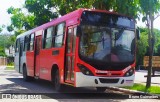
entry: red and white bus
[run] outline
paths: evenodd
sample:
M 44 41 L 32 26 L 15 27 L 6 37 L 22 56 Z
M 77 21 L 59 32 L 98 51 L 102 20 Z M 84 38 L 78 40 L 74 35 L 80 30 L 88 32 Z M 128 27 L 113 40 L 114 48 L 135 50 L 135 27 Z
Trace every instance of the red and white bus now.
M 76 87 L 96 87 L 98 91 L 104 91 L 107 86 L 129 86 L 133 85 L 135 72 L 135 54 L 136 42 L 137 36 L 135 26 L 135 20 L 129 17 L 115 13 L 102 10 L 79 9 L 75 11 L 35 28 L 20 35 L 16 37 L 15 56 L 15 67 L 18 72 L 23 73 L 23 78 L 27 81 L 32 78 L 36 78 L 48 80 L 53 82 L 57 91 L 58 91 L 62 88 L 64 84 L 70 85 Z

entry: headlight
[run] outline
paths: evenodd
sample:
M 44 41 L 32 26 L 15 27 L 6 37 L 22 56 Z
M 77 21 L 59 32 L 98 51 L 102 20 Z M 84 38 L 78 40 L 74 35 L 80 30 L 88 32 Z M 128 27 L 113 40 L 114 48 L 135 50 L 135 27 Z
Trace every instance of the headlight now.
M 93 74 L 88 68 L 81 64 L 77 64 L 77 65 L 82 73 L 85 75 L 93 76 Z
M 134 69 L 132 68 L 126 72 L 124 76 L 126 77 L 131 76 L 134 74 Z

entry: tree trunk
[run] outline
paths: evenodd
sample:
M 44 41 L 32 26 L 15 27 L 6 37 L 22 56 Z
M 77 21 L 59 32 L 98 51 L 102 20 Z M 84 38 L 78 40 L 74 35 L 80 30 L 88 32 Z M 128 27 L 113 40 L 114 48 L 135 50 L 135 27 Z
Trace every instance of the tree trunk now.
M 154 45 L 154 39 L 153 26 L 153 19 L 154 21 L 153 16 L 150 15 L 149 19 L 150 17 L 150 20 L 148 20 L 148 27 L 149 33 L 148 37 L 149 41 L 149 61 L 148 72 L 147 79 L 146 88 L 149 88 L 151 85 L 151 79 L 152 65 L 152 60 Z M 149 23 L 150 21 L 150 25 Z

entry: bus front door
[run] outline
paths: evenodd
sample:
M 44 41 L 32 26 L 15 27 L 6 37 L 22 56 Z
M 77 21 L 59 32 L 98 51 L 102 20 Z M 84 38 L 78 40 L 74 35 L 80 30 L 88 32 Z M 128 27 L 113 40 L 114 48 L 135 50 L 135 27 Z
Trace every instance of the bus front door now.
M 67 37 L 66 48 L 66 54 L 65 69 L 65 82 L 69 83 L 74 84 L 74 74 L 75 60 L 75 52 L 76 38 L 76 28 L 78 27 L 74 26 L 71 26 L 73 27 L 68 27 L 68 31 L 67 35 L 68 33 Z

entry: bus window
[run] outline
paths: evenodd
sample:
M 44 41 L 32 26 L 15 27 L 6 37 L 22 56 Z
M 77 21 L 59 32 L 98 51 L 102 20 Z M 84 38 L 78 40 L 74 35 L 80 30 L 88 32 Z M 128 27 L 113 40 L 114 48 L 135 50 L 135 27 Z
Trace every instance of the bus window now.
M 30 43 L 29 45 L 30 37 L 29 36 L 25 36 L 25 38 L 24 42 L 25 40 L 24 45 L 24 51 L 28 51 L 30 48 Z
M 15 52 L 19 52 L 19 48 L 20 44 L 18 43 L 20 43 L 18 38 L 16 41 L 16 43 Z
M 54 47 L 61 47 L 63 42 L 63 40 L 65 29 L 65 23 L 63 23 L 59 24 L 56 28 L 56 32 L 54 44 Z
M 43 42 L 44 40 L 43 44 L 44 44 L 43 48 L 51 48 L 52 44 L 52 39 L 53 27 L 49 27 L 51 28 L 46 29 L 44 33 L 44 38 Z
M 30 51 L 33 51 L 34 49 L 34 34 L 31 34 L 30 37 Z

